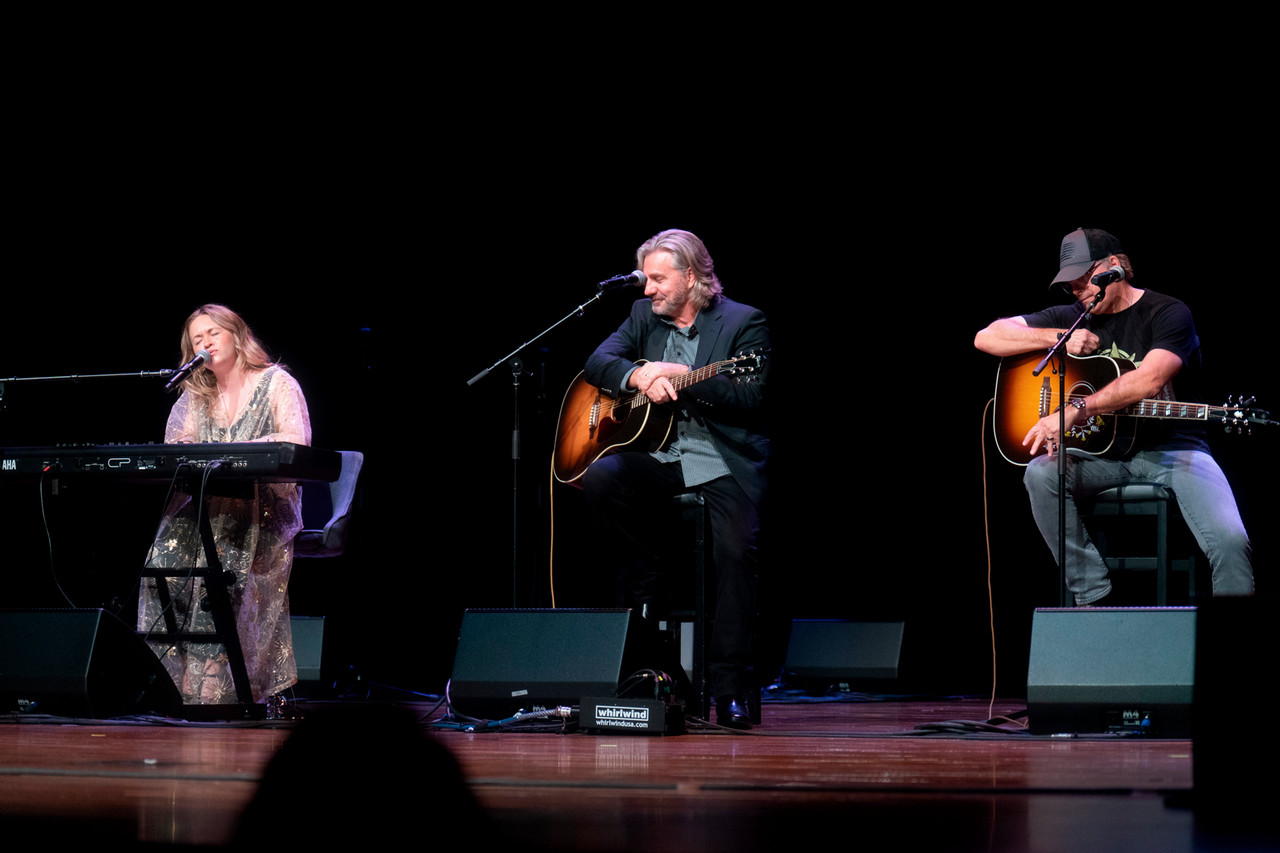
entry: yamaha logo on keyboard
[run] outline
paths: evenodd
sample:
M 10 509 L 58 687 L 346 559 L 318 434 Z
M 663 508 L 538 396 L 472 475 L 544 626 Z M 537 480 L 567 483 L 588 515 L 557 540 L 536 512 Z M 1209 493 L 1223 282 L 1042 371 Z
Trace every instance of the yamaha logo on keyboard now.
M 0 470 L 11 471 L 17 471 L 16 460 L 14 459 L 3 459 L 1 465 Z

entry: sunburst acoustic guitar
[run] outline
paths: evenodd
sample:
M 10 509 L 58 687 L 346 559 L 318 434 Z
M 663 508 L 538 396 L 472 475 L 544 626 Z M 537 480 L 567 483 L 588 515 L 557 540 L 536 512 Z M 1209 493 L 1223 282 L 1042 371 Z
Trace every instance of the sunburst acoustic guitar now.
M 1112 453 L 1122 455 L 1133 448 L 1141 419 L 1149 419 L 1221 422 L 1227 431 L 1244 432 L 1252 425 L 1268 422 L 1268 412 L 1250 408 L 1253 402 L 1252 398 L 1238 404 L 1218 406 L 1161 399 L 1142 400 L 1116 412 L 1092 416 L 1069 431 L 1063 446 L 1098 455 Z M 1038 378 L 1031 375 L 1032 368 L 1043 358 L 1042 352 L 1002 359 L 998 372 L 993 413 L 995 439 L 1002 456 L 1011 463 L 1026 466 L 1032 459 L 1029 449 L 1021 444 L 1028 431 L 1037 420 L 1057 410 L 1059 403 L 1059 377 L 1051 371 L 1044 371 Z M 1079 357 L 1069 356 L 1066 363 L 1066 393 L 1068 400 L 1087 396 L 1137 366 L 1131 362 L 1101 355 Z
M 606 454 L 623 450 L 656 450 L 662 447 L 670 436 L 674 413 L 670 408 L 653 404 L 643 393 L 629 393 L 617 398 L 606 397 L 580 373 L 571 384 L 562 403 L 553 456 L 553 474 L 559 482 L 575 485 L 592 463 Z M 727 374 L 739 381 L 753 381 L 764 367 L 765 353 L 749 352 L 693 370 L 669 380 L 677 392 L 716 376 Z

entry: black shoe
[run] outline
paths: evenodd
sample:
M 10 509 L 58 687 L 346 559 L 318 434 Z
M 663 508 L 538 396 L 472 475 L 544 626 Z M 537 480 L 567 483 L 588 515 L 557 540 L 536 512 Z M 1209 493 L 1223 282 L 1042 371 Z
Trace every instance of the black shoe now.
M 747 730 L 753 727 L 746 698 L 742 697 L 726 697 L 717 699 L 717 724 L 722 727 L 741 730 Z

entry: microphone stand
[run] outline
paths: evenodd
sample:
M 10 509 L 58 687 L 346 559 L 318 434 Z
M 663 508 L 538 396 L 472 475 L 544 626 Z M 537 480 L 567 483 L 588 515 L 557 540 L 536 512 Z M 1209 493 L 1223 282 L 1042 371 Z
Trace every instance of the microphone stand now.
M 78 382 L 85 379 L 130 378 L 128 377 L 149 378 L 161 377 L 167 378 L 178 372 L 174 367 L 158 370 L 117 373 L 60 375 L 0 378 L 0 404 L 3 403 L 6 383 L 41 381 L 65 381 Z
M 519 415 L 519 402 L 520 380 L 524 371 L 522 362 L 518 354 L 566 321 L 571 317 L 583 315 L 588 306 L 600 300 L 608 290 L 618 289 L 626 283 L 613 280 L 599 283 L 596 295 L 580 305 L 533 337 L 519 346 L 467 381 L 468 386 L 474 385 L 500 365 L 506 363 L 510 366 L 513 382 L 512 392 L 513 420 L 511 436 L 512 484 L 512 560 L 511 570 L 512 586 L 511 595 L 512 607 L 519 607 L 518 583 L 519 529 L 518 479 L 521 454 L 521 437 Z
M 1060 580 L 1060 606 L 1067 607 L 1072 604 L 1066 578 L 1066 469 L 1065 465 L 1066 449 L 1065 411 L 1067 403 L 1066 376 L 1067 354 L 1066 346 L 1072 335 L 1094 308 L 1104 299 L 1107 283 L 1102 283 L 1098 293 L 1087 308 L 1080 313 L 1073 324 L 1064 332 L 1032 371 L 1032 375 L 1038 377 L 1051 362 L 1056 361 L 1055 369 L 1059 382 L 1058 404 L 1059 436 L 1058 447 L 1055 451 L 1057 465 L 1058 487 L 1058 557 Z

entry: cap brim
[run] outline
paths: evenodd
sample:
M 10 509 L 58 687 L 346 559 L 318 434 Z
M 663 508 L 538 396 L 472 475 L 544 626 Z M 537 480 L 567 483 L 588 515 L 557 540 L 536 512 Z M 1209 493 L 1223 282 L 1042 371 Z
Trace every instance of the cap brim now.
M 1062 268 L 1049 286 L 1051 290 L 1058 286 L 1075 280 L 1086 274 L 1093 266 L 1096 262 L 1092 260 L 1087 260 L 1080 263 L 1072 264 Z

